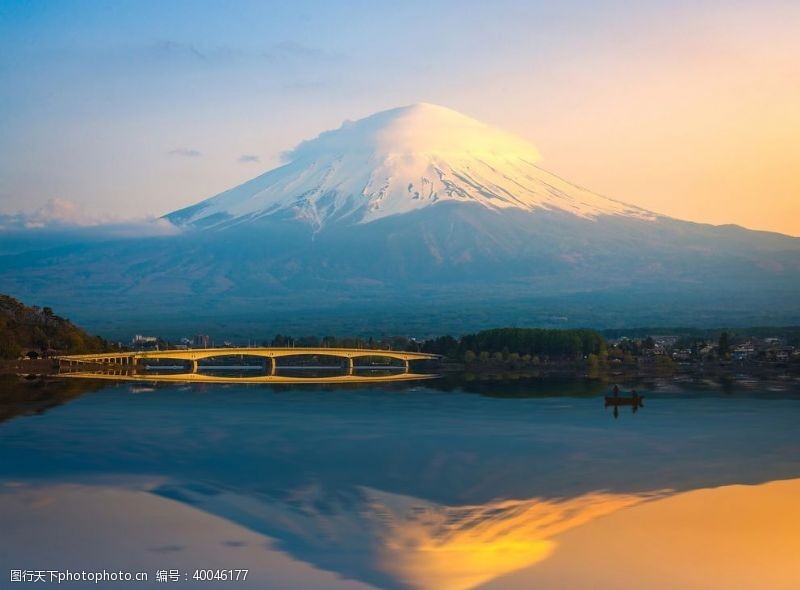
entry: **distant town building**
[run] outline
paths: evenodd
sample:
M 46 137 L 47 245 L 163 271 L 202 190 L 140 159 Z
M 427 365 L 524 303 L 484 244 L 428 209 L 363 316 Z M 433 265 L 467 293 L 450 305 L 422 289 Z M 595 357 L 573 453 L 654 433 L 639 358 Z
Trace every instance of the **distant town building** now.
M 673 348 L 677 341 L 679 337 L 670 335 L 654 335 L 652 337 L 656 345 L 661 347 L 665 349 Z
M 712 355 L 716 348 L 717 347 L 711 344 L 706 344 L 708 345 L 703 346 L 698 349 L 698 354 L 702 357 L 706 357 Z
M 656 342 L 653 352 L 654 355 L 666 355 L 667 353 L 667 349 L 664 345 L 663 343 Z
M 732 354 L 733 359 L 739 361 L 748 359 L 756 354 L 756 348 L 752 342 L 746 342 L 735 347 Z
M 158 337 L 154 336 L 147 336 L 139 334 L 135 334 L 131 342 L 132 348 L 141 350 L 142 349 L 157 349 L 159 341 Z
M 195 335 L 192 340 L 192 344 L 193 348 L 210 348 L 211 344 L 211 340 L 209 335 Z
M 686 362 L 692 360 L 692 353 L 691 349 L 681 349 L 673 351 L 672 357 L 675 361 L 682 362 Z

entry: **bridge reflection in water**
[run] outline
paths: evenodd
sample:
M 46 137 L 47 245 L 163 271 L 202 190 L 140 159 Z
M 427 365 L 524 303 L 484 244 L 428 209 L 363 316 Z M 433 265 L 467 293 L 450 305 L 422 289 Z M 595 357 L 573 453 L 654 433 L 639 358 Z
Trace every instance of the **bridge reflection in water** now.
M 59 357 L 60 374 L 64 376 L 114 380 L 215 383 L 337 383 L 404 381 L 434 378 L 436 374 L 411 372 L 411 361 L 437 361 L 440 356 L 418 352 L 363 349 L 329 348 L 211 348 L 197 349 L 72 355 Z M 246 359 L 260 361 L 259 365 L 227 364 L 231 361 Z M 278 358 L 296 363 L 278 365 Z M 336 364 L 321 364 L 325 359 L 333 360 Z M 224 364 L 204 365 L 200 363 L 209 361 Z M 400 364 L 386 364 L 388 359 Z M 220 374 L 220 370 L 235 375 Z M 261 373 L 253 376 L 254 369 Z M 292 374 L 279 373 L 286 370 Z

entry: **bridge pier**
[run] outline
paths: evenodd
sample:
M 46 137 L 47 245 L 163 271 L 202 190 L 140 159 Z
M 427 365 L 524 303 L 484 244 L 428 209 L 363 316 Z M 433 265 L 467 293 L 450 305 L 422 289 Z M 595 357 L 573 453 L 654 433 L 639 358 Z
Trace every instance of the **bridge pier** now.
M 403 372 L 405 373 L 409 373 L 410 371 L 410 365 L 409 360 L 405 359 L 404 360 L 404 368 Z
M 194 359 L 190 359 L 191 367 L 191 373 L 194 374 L 198 372 L 198 361 Z
M 354 361 L 352 357 L 347 357 L 347 375 L 353 375 L 354 369 Z
M 266 374 L 270 376 L 275 376 L 277 367 L 277 361 L 275 357 L 264 357 L 264 369 Z

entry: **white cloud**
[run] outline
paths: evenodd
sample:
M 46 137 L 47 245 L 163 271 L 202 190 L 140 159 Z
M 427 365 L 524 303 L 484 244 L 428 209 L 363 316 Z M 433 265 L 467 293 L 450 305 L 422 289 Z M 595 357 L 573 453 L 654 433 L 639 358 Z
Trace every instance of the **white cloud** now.
M 17 216 L 26 229 L 37 229 L 52 225 L 89 226 L 101 224 L 110 220 L 89 213 L 79 204 L 69 200 L 60 198 L 51 198 L 43 205 L 31 213 L 18 213 Z
M 0 214 L 0 231 L 17 231 L 80 230 L 90 231 L 94 234 L 118 237 L 130 237 L 154 235 L 167 235 L 179 233 L 179 229 L 163 218 L 150 217 L 134 218 L 123 218 L 118 216 L 87 211 L 83 206 L 71 200 L 60 198 L 51 198 L 42 206 L 31 212 L 19 212 L 15 214 Z

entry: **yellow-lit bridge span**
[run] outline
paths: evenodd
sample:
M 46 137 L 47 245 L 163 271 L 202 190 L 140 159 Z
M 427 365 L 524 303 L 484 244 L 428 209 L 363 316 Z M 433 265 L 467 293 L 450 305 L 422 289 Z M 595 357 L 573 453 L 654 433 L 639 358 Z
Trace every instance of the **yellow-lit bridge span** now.
M 190 363 L 192 375 L 197 373 L 199 361 L 211 358 L 238 357 L 256 357 L 263 358 L 270 376 L 274 376 L 277 369 L 277 359 L 283 357 L 334 357 L 343 359 L 347 364 L 347 375 L 353 375 L 354 359 L 363 358 L 382 358 L 403 361 L 403 371 L 409 373 L 409 362 L 417 360 L 439 360 L 439 355 L 417 352 L 369 349 L 328 348 L 233 348 L 178 349 L 170 350 L 122 352 L 116 353 L 101 353 L 59 356 L 59 363 L 62 368 L 80 367 L 82 365 L 102 365 L 110 369 L 132 369 L 143 364 L 148 360 L 172 360 Z

